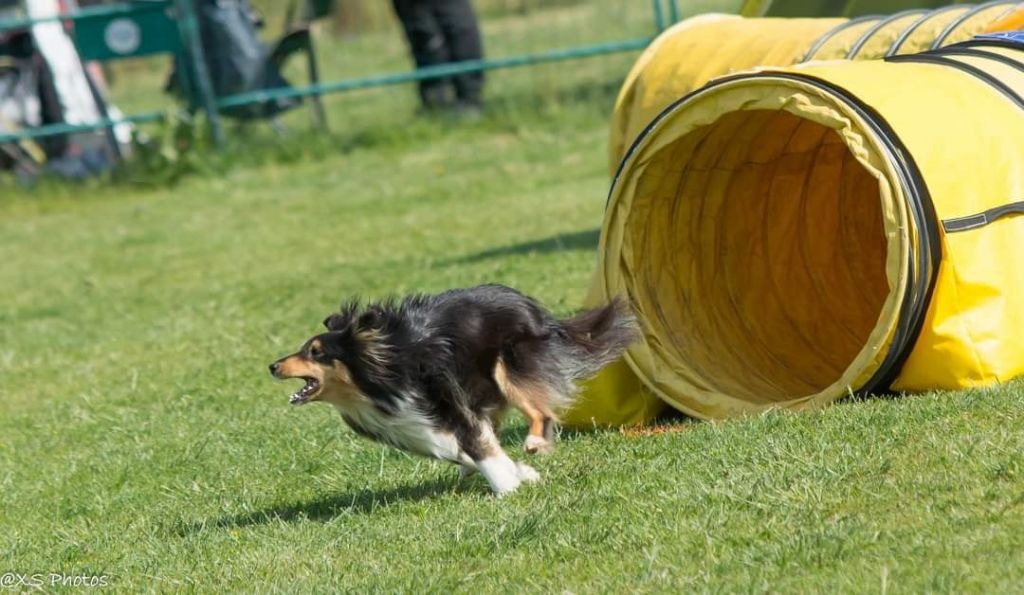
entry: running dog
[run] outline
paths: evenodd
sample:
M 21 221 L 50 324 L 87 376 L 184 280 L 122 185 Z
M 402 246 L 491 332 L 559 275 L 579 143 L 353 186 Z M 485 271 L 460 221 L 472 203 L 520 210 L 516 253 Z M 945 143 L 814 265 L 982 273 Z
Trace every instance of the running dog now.
M 539 474 L 527 464 L 512 461 L 499 444 L 496 431 L 508 407 L 519 409 L 530 424 L 524 447 L 528 453 L 550 452 L 558 413 L 571 404 L 577 384 L 618 358 L 636 338 L 635 318 L 620 299 L 562 321 L 556 318 L 533 299 L 507 286 L 484 285 L 476 287 L 365 304 L 353 299 L 323 321 L 327 331 L 312 337 L 296 352 L 269 365 L 274 378 L 303 378 L 304 386 L 289 398 L 295 406 L 320 400 L 334 406 L 354 432 L 398 448 L 460 465 L 463 476 L 479 470 L 498 496 L 513 491 L 524 482 L 538 481 Z

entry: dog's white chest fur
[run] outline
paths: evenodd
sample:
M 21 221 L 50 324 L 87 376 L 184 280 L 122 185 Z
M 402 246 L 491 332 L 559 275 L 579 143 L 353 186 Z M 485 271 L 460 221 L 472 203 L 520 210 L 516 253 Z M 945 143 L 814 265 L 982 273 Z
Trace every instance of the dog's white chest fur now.
M 431 424 L 429 419 L 411 405 L 405 402 L 395 414 L 387 414 L 368 403 L 353 403 L 344 405 L 335 405 L 336 409 L 353 424 L 366 433 L 381 441 L 411 452 L 454 462 L 462 462 L 467 458 L 462 452 L 453 433 L 439 430 Z

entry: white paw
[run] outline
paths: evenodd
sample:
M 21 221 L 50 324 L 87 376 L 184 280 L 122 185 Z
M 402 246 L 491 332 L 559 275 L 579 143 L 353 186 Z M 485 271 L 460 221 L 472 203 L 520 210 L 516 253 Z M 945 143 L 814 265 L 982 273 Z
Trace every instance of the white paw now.
M 492 490 L 496 496 L 500 498 L 515 491 L 519 487 L 520 483 L 518 480 L 514 482 L 508 482 L 504 483 L 499 486 L 491 486 Z
M 500 455 L 478 461 L 477 466 L 481 473 L 487 480 L 493 492 L 499 496 L 509 493 L 518 488 L 521 482 L 517 465 L 502 452 Z
M 540 436 L 532 435 L 528 435 L 525 440 L 524 445 L 524 449 L 527 453 L 534 454 L 547 454 L 551 452 L 554 446 L 550 441 Z
M 541 477 L 538 472 L 527 464 L 519 462 L 520 463 L 516 463 L 518 475 L 519 479 L 524 482 L 533 483 L 540 481 Z

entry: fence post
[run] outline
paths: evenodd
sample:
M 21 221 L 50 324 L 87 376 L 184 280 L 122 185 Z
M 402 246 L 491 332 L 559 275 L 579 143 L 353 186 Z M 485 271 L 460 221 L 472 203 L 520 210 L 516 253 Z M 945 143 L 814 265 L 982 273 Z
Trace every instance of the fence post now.
M 656 32 L 659 34 L 666 28 L 665 17 L 662 4 L 662 0 L 652 0 Z
M 680 17 L 680 13 L 678 4 L 678 0 L 668 0 L 669 12 L 669 19 L 670 25 L 673 25 L 679 21 Z
M 174 0 L 176 9 L 178 26 L 185 50 L 185 54 L 196 83 L 194 91 L 198 94 L 199 103 L 207 118 L 215 146 L 219 149 L 224 147 L 224 137 L 219 115 L 216 98 L 206 64 L 204 52 L 201 41 L 194 4 L 194 0 Z

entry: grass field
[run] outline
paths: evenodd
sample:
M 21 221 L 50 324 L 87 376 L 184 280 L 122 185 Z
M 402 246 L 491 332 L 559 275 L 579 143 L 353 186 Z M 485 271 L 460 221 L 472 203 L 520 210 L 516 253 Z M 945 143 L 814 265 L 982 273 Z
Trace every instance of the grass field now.
M 846 402 L 819 413 L 768 416 L 717 424 L 677 422 L 664 432 L 604 430 L 563 433 L 556 454 L 532 461 L 544 481 L 497 501 L 478 477 L 459 485 L 455 469 L 359 440 L 326 406 L 288 407 L 292 384 L 272 381 L 265 364 L 296 347 L 343 296 L 427 291 L 491 281 L 518 286 L 565 315 L 581 304 L 592 268 L 606 189 L 606 124 L 615 86 L 615 61 L 574 67 L 543 102 L 492 98 L 501 108 L 477 124 L 412 119 L 409 89 L 392 89 L 338 102 L 361 116 L 387 111 L 379 120 L 336 132 L 337 144 L 281 162 L 252 160 L 164 187 L 127 184 L 53 185 L 3 194 L 0 214 L 0 572 L 104 575 L 116 591 L 349 592 L 1022 592 L 1024 555 L 1024 384 L 995 389 Z M 525 73 L 494 77 L 495 89 L 526 89 L 532 79 Z M 524 424 L 516 418 L 504 437 L 518 459 Z

